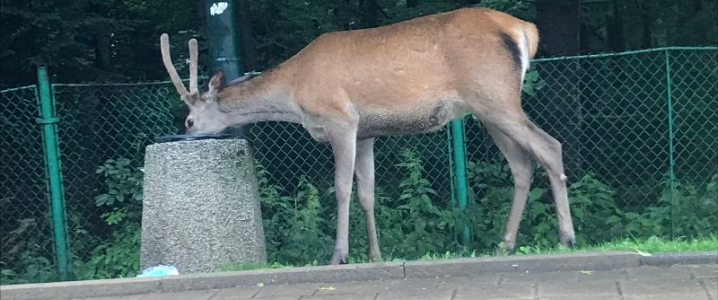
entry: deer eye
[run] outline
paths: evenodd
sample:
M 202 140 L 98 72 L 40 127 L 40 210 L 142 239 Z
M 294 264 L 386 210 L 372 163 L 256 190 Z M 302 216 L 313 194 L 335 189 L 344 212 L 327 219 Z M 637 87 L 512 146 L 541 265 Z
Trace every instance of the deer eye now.
M 193 127 L 194 123 L 195 122 L 191 119 L 187 119 L 186 123 L 186 127 L 189 128 Z

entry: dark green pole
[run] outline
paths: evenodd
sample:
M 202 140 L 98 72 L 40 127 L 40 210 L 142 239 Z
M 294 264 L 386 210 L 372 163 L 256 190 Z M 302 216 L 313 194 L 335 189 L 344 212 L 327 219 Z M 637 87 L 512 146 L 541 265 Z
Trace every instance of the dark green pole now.
M 243 64 L 241 57 L 239 33 L 239 28 L 237 20 L 237 11 L 238 7 L 235 0 L 205 0 L 207 34 L 209 45 L 209 52 L 211 60 L 209 73 L 212 74 L 218 69 L 222 69 L 225 75 L 226 80 L 230 81 L 244 75 Z M 228 133 L 236 135 L 243 135 L 244 131 L 243 127 L 234 127 L 227 130 Z
M 458 206 L 461 211 L 465 213 L 468 203 L 468 188 L 466 166 L 465 138 L 464 123 L 462 119 L 452 120 L 453 149 L 454 171 L 456 182 Z M 468 246 L 470 242 L 470 233 L 468 224 L 464 223 L 463 225 L 462 238 L 462 243 L 464 246 Z
M 210 71 L 213 72 L 220 67 L 224 72 L 228 82 L 243 75 L 243 64 L 240 51 L 239 29 L 237 19 L 237 6 L 235 0 L 205 0 L 207 33 L 209 45 L 209 51 L 212 62 Z
M 58 138 L 56 125 L 59 119 L 55 116 L 55 105 L 46 68 L 41 66 L 38 70 L 38 79 L 40 96 L 38 105 L 40 110 L 40 117 L 36 120 L 42 127 L 42 133 L 49 193 L 51 205 L 52 217 L 52 224 L 55 246 L 55 251 L 57 264 L 60 280 L 68 280 L 70 275 L 69 250 L 69 242 L 67 236 L 64 199 Z

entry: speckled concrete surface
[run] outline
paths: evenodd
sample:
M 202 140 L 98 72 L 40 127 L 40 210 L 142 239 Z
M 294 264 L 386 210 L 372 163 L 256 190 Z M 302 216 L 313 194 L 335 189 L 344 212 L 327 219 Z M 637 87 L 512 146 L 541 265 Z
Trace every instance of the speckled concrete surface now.
M 159 264 L 171 264 L 177 267 L 181 274 L 216 271 L 224 264 L 230 262 L 266 262 L 266 254 L 253 157 L 247 142 L 242 139 L 209 140 L 184 141 L 156 144 L 147 147 L 144 170 L 145 174 L 142 226 L 141 268 Z

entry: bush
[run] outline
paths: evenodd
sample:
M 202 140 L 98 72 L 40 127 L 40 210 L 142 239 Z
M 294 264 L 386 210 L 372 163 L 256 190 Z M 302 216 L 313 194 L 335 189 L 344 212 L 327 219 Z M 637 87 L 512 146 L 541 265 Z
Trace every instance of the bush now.
M 627 229 L 634 235 L 644 236 L 649 233 L 662 237 L 675 237 L 694 238 L 718 232 L 718 173 L 715 173 L 705 185 L 676 182 L 672 188 L 669 179 L 664 181 L 664 190 L 657 205 L 646 208 L 646 213 L 638 216 L 631 214 L 630 219 L 639 221 L 642 226 L 634 225 Z
M 92 250 L 90 259 L 84 262 L 76 260 L 75 269 L 78 279 L 98 279 L 124 277 L 133 277 L 138 274 L 139 269 L 141 232 L 141 218 L 143 190 L 142 186 L 143 174 L 138 168 L 132 166 L 128 159 L 107 160 L 104 165 L 99 167 L 96 172 L 104 176 L 107 192 L 99 195 L 95 199 L 95 204 L 99 207 L 105 207 L 108 211 L 102 214 L 102 218 L 113 230 L 111 237 Z
M 508 165 L 496 160 L 489 162 L 473 162 L 468 164 L 468 177 L 475 196 L 468 217 L 472 225 L 472 237 L 475 250 L 488 251 L 499 245 L 509 212 L 513 195 L 513 180 Z M 622 236 L 623 213 L 616 205 L 614 201 L 615 192 L 608 186 L 589 173 L 576 182 L 568 186 L 568 194 L 577 242 L 582 245 L 590 244 Z M 558 242 L 558 226 L 552 194 L 544 172 L 539 168 L 536 173 L 523 215 L 517 239 L 517 245 L 531 245 L 545 248 L 555 246 Z
M 57 274 L 55 264 L 49 259 L 43 256 L 42 246 L 36 242 L 31 242 L 25 251 L 20 254 L 20 258 L 16 265 L 21 267 L 13 269 L 3 267 L 0 271 L 0 281 L 3 285 L 8 284 L 38 283 L 58 280 L 59 278 Z

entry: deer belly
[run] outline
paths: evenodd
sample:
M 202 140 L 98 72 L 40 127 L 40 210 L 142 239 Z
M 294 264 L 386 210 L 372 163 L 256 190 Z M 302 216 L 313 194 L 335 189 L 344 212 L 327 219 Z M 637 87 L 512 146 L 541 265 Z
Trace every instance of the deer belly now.
M 358 138 L 364 138 L 391 135 L 417 134 L 435 131 L 443 127 L 455 114 L 452 107 L 445 105 L 439 105 L 431 109 L 420 109 L 404 111 L 380 112 L 366 112 L 361 114 L 358 132 Z

